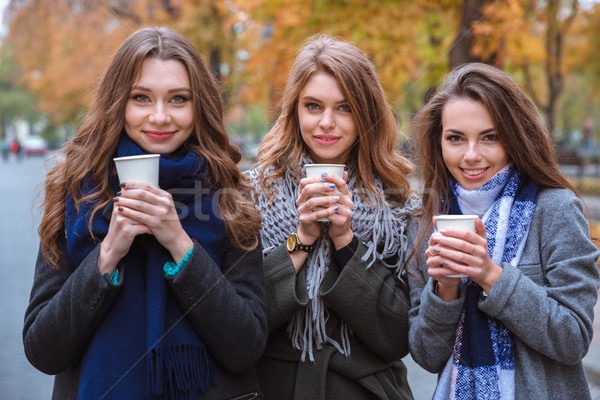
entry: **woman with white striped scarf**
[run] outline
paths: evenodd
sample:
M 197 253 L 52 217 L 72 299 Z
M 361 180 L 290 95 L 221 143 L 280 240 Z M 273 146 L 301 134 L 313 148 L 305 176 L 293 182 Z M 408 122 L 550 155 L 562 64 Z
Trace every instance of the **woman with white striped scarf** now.
M 410 276 L 412 310 L 409 342 L 413 358 L 426 369 L 440 374 L 433 399 L 589 399 L 590 395 L 581 360 L 588 350 L 592 335 L 593 310 L 600 282 L 596 261 L 600 253 L 591 240 L 582 202 L 558 166 L 551 138 L 541 121 L 536 107 L 507 74 L 491 66 L 475 63 L 460 67 L 450 73 L 441 87 L 415 117 L 413 124 L 424 187 L 429 189 L 423 194 L 425 226 L 421 231 L 420 240 L 427 243 L 426 262 Z M 443 230 L 430 235 L 433 215 L 440 214 L 477 214 L 476 233 L 459 230 Z M 466 278 L 449 276 L 466 273 Z

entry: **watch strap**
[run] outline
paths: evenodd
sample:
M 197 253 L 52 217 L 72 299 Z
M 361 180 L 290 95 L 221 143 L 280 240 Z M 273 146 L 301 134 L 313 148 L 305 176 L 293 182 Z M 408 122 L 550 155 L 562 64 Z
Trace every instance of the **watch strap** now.
M 288 251 L 291 253 L 297 251 L 303 251 L 308 253 L 312 252 L 315 248 L 317 244 L 314 243 L 310 245 L 302 244 L 300 241 L 298 236 L 296 232 L 293 232 L 289 235 L 288 240 Z M 294 244 L 293 248 L 290 247 L 290 239 L 292 239 L 292 243 Z
M 296 245 L 296 249 L 300 251 L 303 251 L 308 253 L 312 252 L 315 248 L 316 246 L 315 244 L 309 245 L 302 244 L 298 241 Z

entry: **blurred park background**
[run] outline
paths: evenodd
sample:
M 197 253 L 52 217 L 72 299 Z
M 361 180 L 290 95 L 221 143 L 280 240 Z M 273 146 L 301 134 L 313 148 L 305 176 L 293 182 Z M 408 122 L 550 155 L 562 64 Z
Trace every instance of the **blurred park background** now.
M 231 137 L 241 144 L 248 142 L 248 154 L 256 150 L 254 145 L 268 129 L 277 110 L 278 100 L 297 49 L 307 37 L 320 32 L 336 35 L 353 42 L 373 59 L 384 87 L 407 135 L 411 115 L 422 106 L 424 98 L 450 68 L 469 61 L 480 61 L 493 64 L 510 73 L 536 102 L 557 143 L 572 146 L 584 144 L 584 122 L 588 119 L 595 140 L 594 124 L 600 123 L 598 94 L 600 87 L 600 5 L 591 0 L 331 0 L 5 0 L 0 46 L 0 140 L 23 139 L 28 135 L 42 135 L 53 149 L 71 138 L 91 96 L 95 84 L 113 51 L 128 34 L 143 25 L 167 25 L 183 33 L 196 44 L 222 86 Z
M 45 151 L 42 141 L 52 150 L 58 148 L 73 136 L 92 95 L 95 85 L 114 50 L 129 33 L 144 25 L 167 25 L 181 32 L 194 42 L 207 61 L 222 87 L 230 136 L 246 156 L 243 168 L 252 164 L 260 141 L 271 125 L 278 110 L 278 102 L 297 49 L 310 35 L 328 33 L 353 42 L 372 58 L 404 134 L 399 145 L 407 142 L 411 117 L 423 104 L 425 98 L 452 67 L 471 61 L 490 63 L 510 73 L 535 102 L 556 143 L 560 161 L 577 167 L 574 179 L 579 190 L 600 195 L 599 173 L 585 177 L 586 166 L 598 166 L 600 158 L 596 144 L 600 129 L 594 129 L 600 122 L 600 0 L 310 0 L 0 0 L 2 15 L 0 33 L 0 141 L 5 155 L 18 147 L 24 153 L 34 154 Z
M 126 36 L 143 25 L 164 25 L 176 29 L 194 42 L 209 64 L 222 88 L 229 134 L 245 155 L 241 168 L 249 167 L 255 158 L 258 144 L 277 116 L 279 99 L 298 47 L 309 37 L 318 33 L 329 33 L 353 42 L 373 60 L 403 132 L 398 146 L 408 143 L 410 119 L 445 74 L 453 67 L 473 60 L 489 63 L 509 72 L 536 104 L 555 142 L 560 161 L 590 208 L 592 233 L 600 238 L 600 156 L 596 143 L 600 143 L 600 0 L 161 0 L 0 0 L 0 141 L 4 158 L 0 163 L 0 268 L 0 336 L 4 349 L 0 355 L 0 398 L 21 399 L 49 398 L 50 377 L 41 377 L 24 359 L 20 334 L 22 318 L 29 294 L 37 245 L 38 211 L 30 212 L 35 199 L 31 194 L 51 164 L 37 154 L 51 154 L 74 135 L 97 82 L 112 53 Z

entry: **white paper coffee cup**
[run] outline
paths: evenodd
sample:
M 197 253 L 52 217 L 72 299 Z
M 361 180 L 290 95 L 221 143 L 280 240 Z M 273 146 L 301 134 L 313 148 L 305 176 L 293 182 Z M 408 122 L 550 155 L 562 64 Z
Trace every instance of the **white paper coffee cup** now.
M 475 220 L 479 217 L 476 215 L 436 215 L 435 219 L 438 231 L 445 230 L 464 230 L 474 232 L 476 232 L 475 225 Z M 447 275 L 447 277 L 465 277 L 468 275 L 462 274 L 455 274 L 451 275 Z
M 115 163 L 120 183 L 132 181 L 138 181 L 150 184 L 158 188 L 159 174 L 159 162 L 160 154 L 148 154 L 146 155 L 141 155 L 115 158 L 113 159 Z
M 341 164 L 309 164 L 305 165 L 307 177 L 321 177 L 322 173 L 332 174 L 339 177 L 343 179 L 343 176 L 345 165 Z M 328 222 L 330 221 L 327 217 L 316 220 L 322 222 Z M 320 196 L 319 194 L 314 196 Z

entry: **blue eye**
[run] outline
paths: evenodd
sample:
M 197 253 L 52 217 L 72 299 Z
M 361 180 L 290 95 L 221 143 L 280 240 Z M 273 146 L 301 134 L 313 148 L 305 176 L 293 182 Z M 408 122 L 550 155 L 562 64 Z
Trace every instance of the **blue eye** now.
M 338 108 L 342 111 L 345 112 L 351 112 L 350 106 L 348 105 L 342 105 Z
M 320 108 L 318 104 L 314 103 L 310 103 L 306 104 L 306 107 L 310 110 L 319 110 Z

